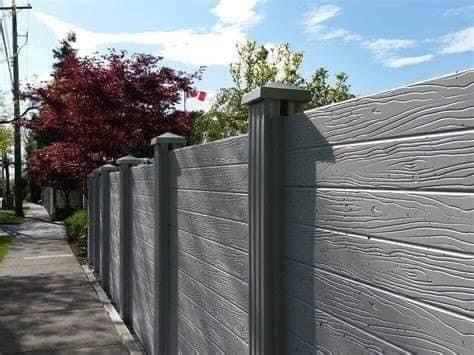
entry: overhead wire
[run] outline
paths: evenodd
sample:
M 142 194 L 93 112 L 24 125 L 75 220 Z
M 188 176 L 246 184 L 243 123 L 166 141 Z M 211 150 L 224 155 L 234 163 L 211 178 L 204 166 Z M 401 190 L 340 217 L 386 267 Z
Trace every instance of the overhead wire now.
M 30 49 L 29 51 L 30 46 L 27 46 L 28 43 L 32 43 L 29 37 L 30 23 L 31 12 L 29 11 L 27 12 L 26 31 L 26 40 L 22 47 L 26 47 L 25 53 L 24 56 L 24 66 L 23 64 L 24 72 L 25 73 L 23 76 L 26 80 L 30 80 L 29 61 Z
M 0 31 L 2 39 L 3 49 L 4 54 L 6 60 L 5 60 L 8 70 L 9 75 L 10 83 L 13 87 L 13 78 L 11 58 L 9 54 L 9 53 L 13 52 L 11 50 L 8 32 L 8 26 L 5 26 L 6 22 L 6 20 L 12 15 L 8 15 L 4 11 L 1 15 L 0 20 Z M 4 5 L 4 1 L 0 0 L 0 5 L 2 6 Z
M 13 84 L 13 78 L 12 69 L 10 63 L 10 59 L 7 42 L 4 28 L 3 23 L 3 17 L 2 20 L 0 22 L 0 30 L 2 38 L 3 45 L 5 57 L 6 57 L 6 62 L 8 69 L 11 83 Z

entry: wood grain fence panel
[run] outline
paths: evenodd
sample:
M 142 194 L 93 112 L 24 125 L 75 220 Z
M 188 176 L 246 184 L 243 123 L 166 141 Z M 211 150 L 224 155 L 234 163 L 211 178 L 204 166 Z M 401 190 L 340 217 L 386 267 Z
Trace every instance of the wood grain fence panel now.
M 438 134 L 421 138 L 417 137 L 403 140 L 397 139 L 379 143 L 375 142 L 321 147 L 299 150 L 288 150 L 285 155 L 285 176 L 284 183 L 291 186 L 369 188 L 432 190 L 449 190 L 474 192 L 474 130 L 465 132 L 459 132 L 452 134 Z
M 172 320 L 171 333 L 172 343 L 177 343 L 177 351 L 192 348 L 194 352 L 211 354 L 220 353 L 244 354 L 248 352 L 248 224 L 248 136 L 240 136 L 200 145 L 176 149 L 169 152 L 169 232 L 170 238 L 171 288 Z
M 248 163 L 248 135 L 243 136 L 233 137 L 205 144 L 178 149 L 170 153 L 170 167 L 175 169 L 194 168 L 201 168 L 211 166 L 217 166 Z
M 286 224 L 282 261 L 285 272 L 285 311 L 291 325 L 286 334 L 287 344 L 308 353 L 312 350 L 333 353 L 418 353 L 469 354 L 474 346 L 474 212 L 474 70 L 466 71 L 412 85 L 311 110 L 286 119 L 284 189 Z M 332 336 L 323 336 L 326 326 L 331 329 Z M 343 331 L 335 331 L 336 324 L 344 324 Z
M 175 248 L 228 273 L 248 283 L 248 267 L 247 254 L 244 252 L 237 249 L 228 247 L 219 243 L 207 240 L 200 237 L 181 230 L 174 230 L 172 235 L 176 236 L 171 242 Z
M 175 209 L 198 213 L 210 216 L 224 218 L 246 223 L 248 222 L 248 198 L 247 194 L 228 193 L 204 191 L 193 191 L 176 189 L 175 192 L 170 194 L 170 208 Z
M 468 194 L 425 194 L 417 192 L 354 190 L 290 188 L 287 191 L 287 201 L 288 221 L 300 224 L 316 226 L 369 236 L 377 237 L 417 244 L 424 244 L 447 250 L 469 253 L 474 254 L 474 226 L 472 222 L 474 218 L 473 197 Z
M 153 192 L 154 194 L 153 166 L 149 165 L 140 165 L 142 166 L 132 167 L 130 175 L 131 201 L 131 220 L 132 224 L 131 229 L 130 251 L 131 283 L 130 288 L 132 307 L 132 326 L 135 332 L 149 353 L 153 348 L 154 329 L 154 287 L 155 277 L 154 272 L 155 268 L 154 263 L 154 216 L 153 212 L 154 206 Z
M 333 273 L 294 262 L 288 261 L 284 263 L 286 292 L 291 296 L 307 304 L 311 307 L 320 309 L 332 314 L 361 330 L 411 352 L 420 353 L 467 354 L 474 348 L 474 329 L 472 325 L 472 318 L 464 316 L 436 307 L 430 307 L 425 304 L 375 287 L 342 277 Z M 295 328 L 300 331 L 305 330 L 305 325 L 301 324 Z
M 119 187 L 118 185 L 119 173 L 111 173 L 111 182 L 110 189 L 111 187 L 110 216 L 110 224 L 111 222 L 110 231 L 111 252 L 110 263 L 110 296 L 112 300 L 116 305 L 120 304 L 119 294 L 120 294 L 119 290 L 120 276 L 120 233 L 119 208 L 120 204 L 119 199 Z
M 199 306 L 218 320 L 243 340 L 248 343 L 248 317 L 247 313 L 238 307 L 237 307 L 226 298 L 202 284 L 199 280 L 195 280 L 187 274 L 179 270 L 178 269 L 177 276 L 180 291 L 194 301 Z
M 207 341 L 215 344 L 227 354 L 245 354 L 247 350 L 247 344 L 234 334 L 231 330 L 226 327 L 218 320 L 198 306 L 189 298 L 183 293 L 178 294 L 178 305 L 179 313 L 183 314 L 197 326 L 203 334 Z
M 287 335 L 286 348 L 286 354 L 358 354 L 411 354 L 410 352 L 348 323 L 345 319 L 340 319 L 311 305 L 309 305 L 293 297 L 286 296 L 284 301 L 287 305 L 286 324 Z
M 384 92 L 379 94 L 358 98 L 312 110 L 299 115 L 293 116 L 287 120 L 286 148 L 290 149 L 348 142 L 357 142 L 403 136 L 420 135 L 428 133 L 459 130 L 474 128 L 474 69 L 448 76 Z
M 248 167 L 245 163 L 240 165 L 223 166 L 187 169 L 180 170 L 176 172 L 176 180 L 171 183 L 171 187 L 185 189 L 212 191 L 233 192 L 240 192 L 246 193 L 248 189 Z
M 192 212 L 178 210 L 173 216 L 170 216 L 170 225 L 175 227 L 179 226 L 180 229 L 196 235 L 200 235 L 204 238 L 245 251 L 248 251 L 248 226 L 246 223 L 234 221 L 222 218 L 200 214 L 199 212 L 194 213 Z
M 468 254 L 452 253 L 436 249 L 436 244 L 430 247 L 406 244 L 352 234 L 293 224 L 289 224 L 285 242 L 283 250 L 286 258 L 301 263 L 337 273 L 388 290 L 469 316 L 474 317 L 474 257 Z
M 247 311 L 248 305 L 248 298 L 247 283 L 208 264 L 188 254 L 178 251 L 176 256 L 176 260 L 172 260 L 172 265 L 179 270 L 185 273 L 190 277 L 199 282 L 213 291 L 224 297 L 230 302 L 245 311 Z

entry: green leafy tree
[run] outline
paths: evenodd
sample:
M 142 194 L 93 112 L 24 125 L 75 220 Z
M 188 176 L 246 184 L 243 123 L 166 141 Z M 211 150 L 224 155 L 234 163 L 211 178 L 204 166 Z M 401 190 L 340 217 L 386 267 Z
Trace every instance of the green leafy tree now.
M 5 125 L 0 125 L 0 153 L 7 153 L 11 147 L 13 140 L 13 135 L 10 127 Z M 6 107 L 4 94 L 0 91 L 0 120 L 7 122 L 10 118 L 10 112 Z
M 10 179 L 9 168 L 8 153 L 10 152 L 13 141 L 13 136 L 12 131 L 10 127 L 7 122 L 10 122 L 11 118 L 11 114 L 6 105 L 5 104 L 5 97 L 3 93 L 0 93 L 0 122 L 4 122 L 2 126 L 0 126 L 0 156 L 2 163 L 1 165 L 3 181 L 2 182 L 2 194 L 3 198 L 2 203 L 2 208 L 12 208 L 12 202 L 10 191 Z
M 347 74 L 342 72 L 335 75 L 336 80 L 334 85 L 332 85 L 328 82 L 329 78 L 329 71 L 322 67 L 316 70 L 309 81 L 305 83 L 305 88 L 310 91 L 312 99 L 305 107 L 307 109 L 323 106 L 333 103 L 342 101 L 355 97 L 350 92 L 350 86 L 348 83 L 349 78 Z
M 255 41 L 249 41 L 237 47 L 239 60 L 235 63 L 230 64 L 230 72 L 233 83 L 233 87 L 221 89 L 217 94 L 214 102 L 209 111 L 203 114 L 194 121 L 192 143 L 202 143 L 240 134 L 246 133 L 248 128 L 248 108 L 241 104 L 242 96 L 258 87 L 271 82 L 279 82 L 305 88 L 311 92 L 312 100 L 307 104 L 306 109 L 317 107 L 344 100 L 354 96 L 350 93 L 350 86 L 348 82 L 348 75 L 344 73 L 336 74 L 336 81 L 334 85 L 329 84 L 329 72 L 324 68 L 317 69 L 310 80 L 306 81 L 300 74 L 300 70 L 304 57 L 303 52 L 293 50 L 287 42 L 276 46 L 266 46 L 260 45 Z
M 29 166 L 27 165 L 23 173 L 23 177 L 26 188 L 26 196 L 28 200 L 34 203 L 38 203 L 41 198 L 42 190 L 38 183 L 35 180 L 29 170 Z M 24 147 L 26 155 L 26 162 L 35 154 L 33 153 L 41 147 L 38 141 L 36 136 L 32 132 L 27 130 L 24 135 Z
M 1 126 L 0 127 L 0 152 L 2 155 L 9 152 L 11 148 L 13 141 L 13 136 L 12 131 L 9 127 Z

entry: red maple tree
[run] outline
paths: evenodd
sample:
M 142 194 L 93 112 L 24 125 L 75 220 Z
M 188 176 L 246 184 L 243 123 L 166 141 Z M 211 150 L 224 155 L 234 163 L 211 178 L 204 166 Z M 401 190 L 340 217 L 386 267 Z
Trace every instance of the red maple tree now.
M 114 160 L 126 154 L 145 155 L 150 152 L 149 143 L 152 138 L 168 131 L 185 136 L 190 134 L 192 121 L 195 116 L 194 112 L 184 112 L 175 107 L 180 103 L 182 92 L 190 89 L 193 81 L 200 77 L 202 69 L 190 76 L 161 65 L 162 57 L 145 54 L 136 54 L 130 57 L 124 52 L 109 51 L 106 55 L 80 57 L 72 47 L 75 37 L 71 34 L 54 53 L 56 60 L 51 81 L 27 88 L 24 97 L 29 100 L 36 111 L 24 125 L 31 130 L 42 148 L 35 151 L 28 161 L 30 174 L 43 186 L 48 186 L 63 190 L 67 189 L 71 190 L 83 186 L 86 176 L 94 169 L 108 161 Z

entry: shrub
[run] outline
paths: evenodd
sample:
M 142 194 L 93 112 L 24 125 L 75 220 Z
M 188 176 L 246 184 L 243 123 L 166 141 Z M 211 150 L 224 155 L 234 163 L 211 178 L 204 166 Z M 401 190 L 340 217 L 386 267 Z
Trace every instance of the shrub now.
M 10 243 L 12 242 L 13 238 L 7 235 L 0 235 L 0 262 L 1 262 L 7 253 Z
M 72 215 L 65 219 L 64 224 L 66 229 L 66 233 L 69 238 L 73 240 L 77 240 L 81 237 L 85 235 L 87 231 L 88 220 L 87 211 L 83 209 L 75 211 Z
M 54 214 L 53 219 L 53 220 L 58 221 L 64 221 L 73 215 L 77 210 L 71 207 L 67 207 L 63 208 L 57 208 Z
M 0 213 L 0 225 L 20 224 L 23 222 L 23 217 L 19 217 L 15 216 L 15 212 L 11 210 L 1 210 Z

